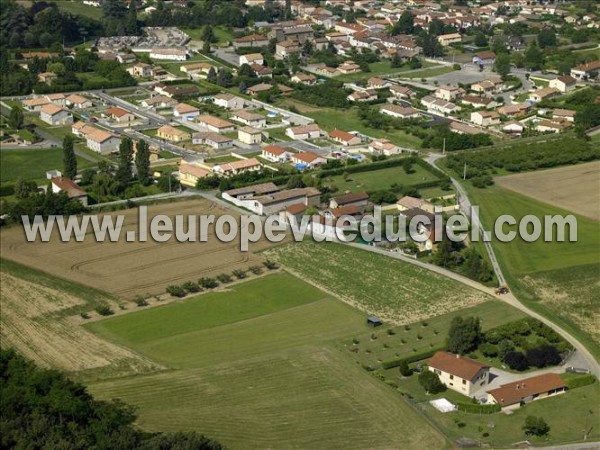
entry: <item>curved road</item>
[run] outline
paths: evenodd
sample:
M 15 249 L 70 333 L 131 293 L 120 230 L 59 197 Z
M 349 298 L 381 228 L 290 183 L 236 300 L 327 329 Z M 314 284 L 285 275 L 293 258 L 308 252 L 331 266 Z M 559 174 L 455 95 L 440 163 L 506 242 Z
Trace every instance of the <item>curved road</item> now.
M 488 293 L 546 324 L 572 344 L 587 367 L 596 377 L 600 377 L 600 365 L 588 349 L 582 344 L 571 334 L 545 317 L 527 307 L 516 298 L 511 292 L 503 295 L 497 295 L 490 289 L 477 282 L 468 279 L 452 272 L 442 269 L 445 272 L 433 268 L 430 264 L 418 263 L 429 269 L 443 274 L 449 277 Z M 462 212 L 468 217 L 471 205 L 472 205 L 465 190 L 457 180 L 450 176 L 453 185 L 457 188 L 459 205 Z M 500 285 L 506 284 L 505 278 L 499 265 L 491 243 L 484 240 L 485 247 Z M 448 175 L 447 172 L 436 165 L 437 161 L 446 156 L 441 154 L 431 154 L 425 159 L 429 164 L 442 171 Z M 483 226 L 477 216 L 478 223 L 472 225 L 478 225 L 482 234 L 485 233 Z M 407 262 L 417 263 L 418 262 L 406 257 Z

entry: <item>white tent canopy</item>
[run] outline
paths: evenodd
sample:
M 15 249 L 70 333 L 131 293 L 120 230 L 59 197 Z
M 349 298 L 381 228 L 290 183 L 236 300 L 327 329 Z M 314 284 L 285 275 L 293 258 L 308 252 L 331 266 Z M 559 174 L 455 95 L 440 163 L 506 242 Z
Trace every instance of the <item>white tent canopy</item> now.
M 439 411 L 443 413 L 452 412 L 457 410 L 457 407 L 446 399 L 445 398 L 441 398 L 439 399 L 433 400 L 429 402 L 431 405 Z

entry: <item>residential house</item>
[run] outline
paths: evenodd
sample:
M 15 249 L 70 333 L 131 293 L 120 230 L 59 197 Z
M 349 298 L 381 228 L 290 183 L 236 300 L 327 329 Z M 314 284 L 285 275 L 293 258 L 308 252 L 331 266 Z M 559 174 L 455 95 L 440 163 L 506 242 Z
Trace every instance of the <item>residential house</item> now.
M 179 142 L 187 140 L 191 137 L 189 133 L 183 130 L 174 127 L 169 125 L 164 125 L 158 129 L 156 135 L 158 138 L 165 139 L 172 142 Z
M 547 120 L 543 120 L 536 123 L 535 128 L 537 131 L 545 133 L 560 133 L 573 126 L 573 123 L 565 120 L 561 121 Z
M 470 90 L 485 96 L 490 97 L 494 95 L 502 93 L 504 89 L 504 84 L 500 77 L 496 78 L 491 78 L 474 83 L 470 86 Z
M 576 87 L 576 79 L 570 76 L 566 75 L 554 79 L 549 81 L 548 87 L 554 88 L 562 93 L 566 93 L 572 90 Z
M 184 61 L 187 59 L 187 50 L 180 48 L 173 48 L 169 49 L 163 48 L 153 49 L 149 52 L 149 57 L 153 59 L 163 60 Z
M 71 112 L 59 106 L 50 103 L 41 107 L 40 112 L 40 119 L 45 122 L 53 126 L 73 124 L 73 116 Z
M 365 192 L 358 192 L 356 193 L 349 193 L 339 196 L 331 198 L 329 202 L 329 208 L 333 209 L 351 206 L 361 208 L 367 207 L 368 203 L 369 195 Z
M 145 63 L 137 63 L 132 66 L 126 69 L 129 74 L 136 78 L 147 78 L 152 76 L 153 72 L 153 68 L 151 64 Z
M 216 150 L 219 150 L 229 148 L 233 146 L 233 139 L 215 132 L 197 132 L 192 134 L 192 143 L 198 145 L 207 145 Z
M 508 134 L 514 134 L 518 135 L 522 134 L 525 128 L 524 124 L 520 122 L 516 121 L 508 121 L 510 122 L 506 122 L 503 126 L 502 131 Z
M 266 127 L 266 117 L 260 114 L 249 111 L 243 110 L 239 110 L 237 111 L 233 111 L 230 119 L 244 124 L 255 128 L 262 128 Z
M 194 106 L 184 103 L 178 103 L 173 109 L 173 116 L 187 121 L 192 121 L 200 115 L 200 110 Z
M 292 139 L 304 140 L 309 139 L 314 139 L 319 138 L 321 134 L 321 130 L 317 124 L 313 123 L 313 124 L 306 125 L 293 127 L 286 129 L 286 135 Z
M 85 138 L 89 132 L 90 132 L 96 129 L 96 128 L 92 126 L 87 124 L 83 121 L 77 121 L 72 124 L 71 129 L 72 134 L 76 136 L 81 138 Z
M 65 177 L 61 176 L 57 176 L 50 179 L 53 193 L 66 192 L 67 196 L 71 199 L 75 199 L 82 203 L 84 206 L 88 206 L 88 197 L 87 193 L 78 186 L 72 179 Z
M 255 158 L 250 158 L 231 162 L 217 164 L 211 168 L 213 172 L 219 175 L 227 176 L 231 176 L 246 172 L 251 172 L 260 171 L 262 168 L 262 164 Z
M 473 135 L 482 133 L 485 131 L 480 128 L 475 127 L 461 122 L 455 121 L 451 121 L 449 125 L 449 130 L 454 133 L 459 134 Z
M 57 76 L 55 73 L 51 72 L 44 72 L 39 74 L 38 74 L 37 78 L 39 82 L 48 84 L 49 86 L 55 79 L 56 81 Z
M 366 90 L 362 90 L 353 92 L 347 96 L 347 100 L 354 102 L 367 102 L 377 100 L 378 96 L 376 91 L 373 89 L 368 89 Z
M 376 139 L 370 142 L 368 150 L 374 153 L 381 154 L 388 156 L 394 155 L 398 154 L 402 152 L 401 148 L 394 144 L 387 139 L 383 138 L 381 139 Z
M 249 145 L 261 143 L 263 138 L 263 134 L 262 130 L 254 128 L 249 126 L 246 126 L 238 129 L 238 140 L 241 142 Z
M 503 106 L 497 109 L 498 113 L 504 116 L 512 118 L 524 115 L 524 114 L 528 113 L 532 106 L 528 103 L 518 103 L 520 104 L 515 104 Z
M 486 127 L 499 124 L 500 122 L 500 116 L 498 112 L 494 111 L 476 111 L 471 113 L 470 121 L 474 123 L 481 126 Z
M 473 64 L 489 65 L 493 65 L 495 63 L 496 55 L 494 52 L 489 51 L 486 51 L 478 53 L 477 54 L 473 56 L 472 60 Z
M 415 96 L 415 92 L 413 91 L 409 88 L 405 86 L 402 86 L 394 84 L 389 87 L 389 90 L 394 97 L 398 99 L 411 99 Z
M 176 106 L 178 104 L 177 100 L 176 100 L 164 95 L 158 95 L 141 101 L 141 105 L 144 107 L 157 109 L 162 108 L 168 108 Z
M 429 112 L 442 114 L 446 115 L 455 112 L 460 111 L 461 108 L 455 104 L 441 99 L 437 99 L 433 97 L 428 95 L 421 99 L 421 104 L 426 107 Z
M 116 59 L 119 63 L 124 64 L 130 64 L 134 63 L 137 59 L 135 53 L 121 53 L 117 54 Z
M 200 92 L 198 86 L 185 86 L 171 85 L 167 86 L 161 85 L 157 85 L 154 89 L 157 93 L 163 95 L 167 96 L 171 98 L 179 96 L 191 96 L 196 95 Z
M 438 351 L 427 362 L 429 370 L 435 373 L 439 376 L 440 380 L 446 387 L 464 395 L 470 397 L 483 386 L 489 384 L 490 378 L 489 366 L 466 357 L 446 352 Z
M 250 95 L 255 96 L 262 92 L 267 92 L 273 88 L 274 87 L 270 84 L 264 83 L 259 83 L 259 84 L 252 86 L 247 89 L 247 93 Z
M 277 163 L 288 161 L 291 157 L 292 152 L 291 152 L 285 148 L 279 146 L 273 145 L 268 145 L 263 148 L 261 156 L 265 159 L 272 162 Z
M 269 44 L 269 40 L 267 37 L 257 34 L 252 34 L 238 38 L 233 41 L 233 45 L 235 49 L 246 47 L 258 48 L 266 46 Z
M 395 105 L 384 105 L 380 110 L 381 113 L 387 115 L 397 118 L 403 119 L 416 118 L 420 118 L 420 111 L 412 107 L 407 107 Z
M 291 160 L 293 164 L 297 166 L 297 168 L 306 168 L 311 169 L 327 162 L 325 158 L 315 153 L 311 152 L 302 152 L 291 155 Z
M 593 79 L 597 78 L 600 71 L 600 60 L 595 61 L 579 65 L 571 69 L 570 76 L 578 80 L 584 80 Z
M 196 63 L 188 64 L 180 66 L 180 70 L 185 73 L 189 75 L 191 79 L 197 79 L 199 78 L 206 79 L 212 68 L 216 71 L 216 67 L 211 64 L 203 62 L 199 62 L 201 63 Z
M 120 124 L 129 124 L 136 119 L 135 115 L 124 109 L 119 107 L 113 107 L 107 109 L 104 114 L 112 120 Z
M 103 155 L 118 151 L 121 141 L 121 139 L 109 132 L 101 129 L 94 128 L 94 129 L 87 132 L 86 136 L 86 143 L 87 147 L 94 151 Z
M 361 70 L 360 66 L 353 61 L 352 60 L 348 60 L 343 63 L 337 67 L 337 71 L 342 74 L 348 74 L 357 73 L 361 71 Z
M 462 40 L 462 36 L 458 33 L 449 33 L 451 34 L 447 34 L 439 35 L 437 39 L 439 43 L 443 46 L 447 46 L 454 43 L 460 43 Z
M 576 111 L 572 110 L 560 109 L 555 109 L 552 113 L 552 119 L 558 121 L 565 121 L 574 122 L 575 120 Z
M 257 77 L 263 77 L 272 78 L 273 72 L 271 68 L 261 65 L 257 64 L 253 64 L 249 66 Z
M 450 102 L 458 98 L 462 91 L 461 89 L 454 86 L 444 86 L 437 88 L 433 95 L 435 98 L 439 98 L 448 102 Z
M 244 64 L 253 65 L 251 64 L 256 64 L 263 65 L 264 63 L 264 58 L 262 54 L 258 53 L 251 53 L 253 54 L 240 55 L 239 60 L 239 62 L 240 66 Z
M 67 96 L 65 101 L 67 106 L 77 109 L 85 109 L 93 107 L 92 101 L 83 96 L 76 94 L 72 94 Z
M 179 165 L 179 179 L 180 183 L 186 186 L 192 187 L 196 187 L 197 183 L 200 179 L 210 175 L 212 173 L 208 168 L 182 160 Z
M 342 145 L 347 146 L 359 145 L 362 141 L 360 137 L 355 134 L 352 134 L 341 130 L 335 129 L 329 133 L 329 138 Z
M 369 89 L 373 89 L 377 90 L 380 89 L 384 89 L 390 87 L 391 83 L 378 77 L 370 77 L 367 82 L 367 86 Z
M 220 133 L 231 132 L 235 130 L 235 125 L 228 121 L 214 116 L 208 115 L 202 115 L 195 117 L 198 124 L 206 128 L 210 131 Z
M 300 72 L 292 76 L 290 80 L 291 81 L 295 83 L 301 83 L 307 85 L 312 85 L 316 83 L 318 78 L 314 75 Z
M 245 100 L 242 98 L 229 93 L 221 93 L 213 96 L 213 103 L 218 106 L 228 109 L 232 109 L 239 110 L 243 109 L 245 105 Z
M 435 213 L 435 206 L 431 203 L 423 199 L 410 196 L 405 196 L 398 200 L 396 204 L 399 211 L 405 211 L 411 209 L 418 208 L 431 214 Z
M 64 94 L 60 93 L 51 93 L 53 94 L 49 94 L 45 95 L 45 98 L 50 102 L 58 106 L 62 107 L 66 106 L 66 97 Z
M 532 102 L 538 103 L 546 99 L 560 94 L 560 92 L 557 88 L 549 87 L 544 87 L 546 88 L 539 89 L 530 93 L 528 99 Z
M 509 410 L 518 408 L 523 403 L 527 403 L 531 401 L 546 398 L 564 393 L 567 389 L 567 385 L 559 375 L 554 373 L 547 373 L 501 385 L 500 387 L 487 391 L 487 402 L 500 405 L 503 410 Z
M 275 57 L 278 59 L 284 59 L 288 57 L 294 53 L 300 53 L 302 50 L 302 45 L 298 41 L 292 40 L 287 40 L 276 43 L 276 48 Z
M 469 105 L 475 108 L 486 108 L 488 109 L 497 107 L 498 103 L 494 101 L 490 98 L 482 97 L 471 95 L 464 95 L 460 100 L 461 104 Z
M 31 111 L 39 111 L 43 108 L 42 107 L 51 103 L 44 97 L 33 97 L 35 98 L 26 99 L 22 101 L 22 103 L 26 110 Z
M 308 207 L 313 206 L 318 206 L 320 202 L 320 191 L 312 187 L 301 188 L 285 190 L 279 190 L 275 186 L 275 191 L 260 195 L 260 191 L 255 193 L 250 192 L 245 188 L 222 192 L 222 197 L 238 206 L 245 208 L 259 215 L 267 215 L 276 214 L 284 210 L 293 205 L 302 204 Z M 258 186 L 250 186 L 249 188 L 255 188 Z

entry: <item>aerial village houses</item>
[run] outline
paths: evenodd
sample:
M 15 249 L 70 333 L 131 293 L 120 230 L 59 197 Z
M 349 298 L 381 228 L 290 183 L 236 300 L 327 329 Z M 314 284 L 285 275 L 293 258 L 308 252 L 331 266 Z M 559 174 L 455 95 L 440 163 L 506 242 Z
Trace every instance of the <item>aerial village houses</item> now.
M 323 157 L 315 153 L 311 152 L 299 152 L 301 153 L 296 153 L 291 156 L 291 160 L 293 164 L 295 164 L 297 168 L 306 168 L 311 169 L 319 165 L 324 164 L 328 161 Z
M 529 100 L 533 102 L 538 103 L 548 98 L 554 97 L 560 93 L 558 89 L 550 87 L 544 87 L 546 88 L 539 89 L 529 94 Z
M 210 170 L 198 166 L 194 164 L 190 164 L 185 161 L 182 161 L 179 166 L 178 173 L 179 171 L 179 179 L 180 183 L 186 186 L 193 187 L 195 188 L 199 179 L 203 178 L 211 174 Z
M 94 128 L 86 134 L 86 146 L 92 150 L 104 155 L 117 151 L 121 142 L 121 139 L 109 132 L 101 129 Z
M 235 130 L 235 125 L 228 121 L 214 116 L 208 115 L 201 115 L 196 118 L 197 123 L 205 128 L 209 131 L 220 133 L 230 132 Z
M 158 129 L 156 136 L 159 138 L 167 140 L 173 142 L 179 142 L 191 139 L 190 138 L 190 134 L 187 132 L 169 125 L 164 125 Z
M 185 49 L 175 48 L 169 49 L 152 49 L 149 54 L 150 58 L 155 59 L 162 60 L 185 61 L 187 58 L 187 52 Z
M 381 108 L 380 113 L 388 115 L 397 118 L 401 119 L 416 118 L 420 118 L 420 111 L 414 108 L 395 105 L 386 105 Z
M 439 43 L 443 46 L 447 46 L 454 43 L 460 43 L 462 40 L 462 36 L 458 33 L 449 33 L 451 34 L 447 34 L 439 35 L 437 39 Z
M 230 119 L 244 124 L 245 125 L 257 128 L 261 128 L 265 127 L 267 123 L 265 116 L 259 114 L 244 110 L 237 111 L 233 111 Z
M 46 123 L 53 126 L 62 125 L 73 124 L 73 117 L 71 112 L 59 106 L 49 103 L 50 104 L 43 105 L 40 110 L 40 119 Z
M 122 124 L 128 124 L 135 120 L 135 115 L 124 109 L 117 107 L 113 107 L 105 110 L 105 115 L 117 123 Z
M 225 176 L 232 176 L 244 172 L 249 172 L 258 171 L 262 169 L 262 164 L 255 158 L 245 159 L 236 161 L 218 164 L 212 167 L 212 171 L 217 174 Z
M 261 191 L 272 189 L 270 182 L 266 184 L 246 187 L 223 192 L 222 197 L 240 207 L 245 208 L 259 215 L 265 215 L 276 214 L 292 205 L 298 204 L 302 204 L 306 206 L 318 206 L 320 202 L 320 191 L 312 187 L 300 188 L 285 190 L 280 190 L 276 186 L 274 191 L 268 192 L 261 195 Z
M 549 82 L 548 87 L 556 89 L 562 93 L 566 93 L 572 90 L 576 87 L 576 79 L 570 76 L 566 75 L 554 79 Z
M 264 63 L 264 58 L 262 54 L 258 53 L 251 53 L 253 54 L 242 55 L 240 56 L 239 61 L 240 65 L 246 64 L 250 65 L 254 64 L 263 65 Z
M 77 94 L 72 94 L 67 97 L 65 101 L 67 106 L 77 109 L 84 109 L 91 108 L 93 105 L 91 101 L 85 97 Z
M 215 132 L 197 132 L 192 134 L 192 143 L 196 145 L 207 145 L 216 150 L 219 150 L 229 148 L 233 146 L 233 139 Z
M 427 362 L 429 370 L 435 373 L 439 376 L 440 380 L 446 387 L 464 395 L 470 397 L 478 390 L 489 383 L 490 379 L 489 366 L 468 358 L 447 352 L 439 351 L 434 354 Z
M 261 143 L 263 139 L 263 130 L 259 129 L 248 126 L 245 126 L 238 129 L 238 140 L 243 143 L 250 145 L 257 144 Z
M 302 140 L 319 138 L 321 134 L 321 130 L 317 124 L 311 124 L 307 125 L 292 127 L 286 129 L 286 135 L 292 139 Z
M 350 193 L 335 197 L 331 197 L 329 204 L 329 208 L 333 209 L 338 208 L 350 206 L 358 207 L 359 208 L 363 208 L 367 206 L 369 197 L 366 192 L 359 192 L 357 193 Z
M 245 100 L 232 94 L 228 93 L 221 93 L 213 96 L 213 103 L 218 106 L 228 109 L 239 110 L 243 109 L 245 105 Z
M 284 148 L 276 145 L 266 145 L 262 150 L 261 156 L 265 159 L 271 162 L 277 163 L 281 163 L 289 160 L 291 156 L 292 152 L 291 152 Z
M 554 373 L 547 373 L 540 375 L 531 377 L 526 379 L 504 384 L 497 388 L 487 391 L 487 399 L 489 403 L 495 403 L 501 406 L 502 410 L 509 410 L 518 408 L 522 403 L 526 403 L 531 401 L 561 394 L 566 392 L 567 386 L 560 376 Z
M 71 199 L 76 199 L 85 206 L 89 205 L 88 204 L 88 197 L 87 193 L 80 188 L 74 181 L 69 178 L 61 176 L 51 177 L 52 192 L 55 193 L 66 192 L 67 196 Z
M 588 63 L 577 66 L 572 68 L 570 73 L 571 77 L 581 81 L 591 79 L 597 78 L 600 71 L 600 60 Z
M 481 126 L 486 127 L 499 124 L 500 122 L 500 116 L 498 112 L 494 111 L 476 111 L 471 113 L 471 119 L 470 117 L 471 122 Z
M 360 144 L 362 141 L 360 137 L 354 134 L 349 133 L 341 130 L 336 129 L 329 133 L 329 138 L 345 146 L 351 146 Z
M 173 116 L 180 118 L 187 121 L 192 121 L 200 115 L 200 110 L 194 106 L 184 103 L 178 103 L 173 109 Z

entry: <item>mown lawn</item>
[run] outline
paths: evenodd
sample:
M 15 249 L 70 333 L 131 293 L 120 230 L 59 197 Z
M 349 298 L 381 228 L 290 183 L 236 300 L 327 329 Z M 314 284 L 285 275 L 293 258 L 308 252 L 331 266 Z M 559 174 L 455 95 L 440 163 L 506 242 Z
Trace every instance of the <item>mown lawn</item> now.
M 303 113 L 305 115 L 315 119 L 320 126 L 327 131 L 331 131 L 336 128 L 346 131 L 358 131 L 374 138 L 386 138 L 398 145 L 414 149 L 420 147 L 421 141 L 418 137 L 411 135 L 400 129 L 392 129 L 388 131 L 374 129 L 363 124 L 358 115 L 358 108 L 353 107 L 346 109 L 320 108 L 315 111 L 311 111 Z
M 47 149 L 26 149 L 4 150 L 0 151 L 0 183 L 14 182 L 20 177 L 26 180 L 41 180 L 45 179 L 45 173 L 49 170 L 62 168 L 62 163 L 63 153 L 61 148 L 51 148 Z M 79 170 L 94 165 L 90 161 L 77 157 Z
M 401 77 L 410 78 L 429 78 L 434 77 L 455 71 L 451 66 L 444 66 L 442 67 L 433 68 L 427 69 L 427 68 L 419 71 L 402 74 Z
M 360 191 L 364 191 L 385 190 L 390 189 L 391 185 L 395 183 L 399 185 L 409 186 L 424 182 L 438 180 L 434 175 L 418 165 L 413 165 L 415 172 L 410 174 L 406 173 L 403 167 L 399 166 L 366 172 L 352 173 L 348 175 L 347 179 L 342 175 L 327 178 L 323 180 L 326 184 L 336 186 L 340 192 L 347 190 L 355 192 Z
M 89 324 L 87 328 L 123 343 L 128 343 L 136 350 L 164 363 L 174 370 L 95 383 L 89 386 L 92 393 L 100 398 L 120 398 L 138 408 L 140 427 L 152 431 L 195 430 L 215 438 L 230 448 L 270 448 L 335 449 L 444 447 L 445 441 L 394 392 L 364 371 L 339 349 L 336 343 L 353 335 L 368 330 L 364 315 L 325 293 L 284 272 L 234 286 L 229 292 L 205 294 L 187 301 Z
M 98 20 L 102 18 L 102 8 L 95 7 L 83 4 L 82 0 L 63 0 L 57 2 L 58 7 L 73 14 L 87 17 Z

